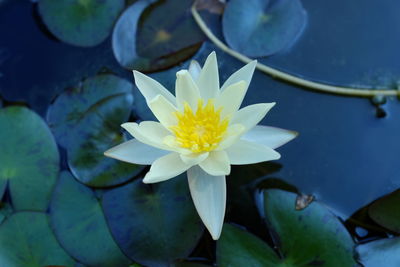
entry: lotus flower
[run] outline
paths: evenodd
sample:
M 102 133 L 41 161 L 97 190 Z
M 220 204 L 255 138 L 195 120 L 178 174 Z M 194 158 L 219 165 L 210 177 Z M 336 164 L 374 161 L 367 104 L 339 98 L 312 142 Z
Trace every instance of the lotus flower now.
M 241 104 L 250 82 L 257 63 L 253 61 L 243 67 L 230 76 L 220 88 L 219 77 L 216 55 L 213 51 L 208 57 L 202 69 L 196 61 L 192 61 L 188 70 L 181 70 L 177 72 L 175 96 L 159 83 L 151 78 L 137 71 L 133 72 L 137 87 L 145 98 L 148 106 L 159 122 L 153 121 L 144 121 L 139 124 L 131 122 L 122 124 L 123 128 L 129 132 L 134 138 L 106 151 L 105 155 L 128 163 L 152 165 L 142 181 L 145 183 L 154 183 L 164 181 L 175 177 L 186 171 L 191 195 L 198 213 L 214 240 L 218 239 L 221 233 L 224 219 L 226 202 L 226 176 L 230 174 L 231 165 L 250 164 L 279 159 L 281 154 L 273 150 L 294 138 L 297 134 L 291 131 L 265 126 L 257 125 L 276 103 L 263 103 L 251 105 L 240 109 Z

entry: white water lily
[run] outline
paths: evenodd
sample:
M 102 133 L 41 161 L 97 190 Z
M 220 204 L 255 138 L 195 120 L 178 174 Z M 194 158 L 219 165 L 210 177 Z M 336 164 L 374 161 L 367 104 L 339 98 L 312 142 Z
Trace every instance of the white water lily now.
M 226 199 L 226 184 L 225 177 L 230 174 L 231 165 L 249 164 L 279 159 L 280 155 L 274 149 L 293 139 L 297 134 L 291 131 L 265 126 L 257 125 L 276 103 L 262 103 L 252 105 L 239 109 L 252 77 L 257 62 L 253 61 L 243 67 L 230 76 L 220 88 L 216 55 L 213 51 L 208 57 L 202 69 L 195 60 L 191 64 L 188 70 L 182 70 L 177 72 L 175 96 L 159 83 L 151 78 L 134 70 L 135 83 L 146 100 L 147 104 L 159 122 L 151 121 L 144 121 L 139 124 L 135 123 L 125 123 L 121 125 L 135 138 L 105 152 L 106 156 L 131 163 L 151 165 L 150 169 L 143 179 L 143 183 L 154 183 L 167 180 L 187 171 L 189 186 L 192 198 L 198 213 L 214 240 L 218 239 L 221 233 L 225 213 Z

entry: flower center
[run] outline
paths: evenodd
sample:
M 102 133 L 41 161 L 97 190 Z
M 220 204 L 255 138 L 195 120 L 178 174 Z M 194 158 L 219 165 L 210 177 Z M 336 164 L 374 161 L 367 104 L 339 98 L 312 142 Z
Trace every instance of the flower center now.
M 178 124 L 171 127 L 171 129 L 175 135 L 177 143 L 182 147 L 190 150 L 195 153 L 210 151 L 215 149 L 223 138 L 227 130 L 229 122 L 228 118 L 221 119 L 220 115 L 222 108 L 216 110 L 212 99 L 209 100 L 205 106 L 203 99 L 199 99 L 196 112 L 193 111 L 189 105 L 185 102 L 183 112 L 176 112 L 175 114 L 178 120 Z

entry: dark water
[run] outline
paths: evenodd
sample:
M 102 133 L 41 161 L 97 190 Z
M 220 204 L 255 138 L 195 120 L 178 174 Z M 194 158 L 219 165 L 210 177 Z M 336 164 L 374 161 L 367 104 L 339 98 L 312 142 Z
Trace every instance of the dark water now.
M 348 216 L 361 207 L 380 196 L 400 187 L 400 170 L 399 166 L 400 106 L 397 100 L 389 100 L 384 107 L 388 114 L 385 118 L 378 119 L 375 115 L 376 109 L 367 99 L 341 97 L 308 91 L 274 80 L 258 71 L 254 78 L 244 104 L 274 101 L 278 103 L 262 123 L 298 131 L 301 136 L 278 150 L 283 156 L 278 162 L 282 165 L 281 170 L 273 175 L 296 186 L 305 193 L 311 193 L 344 216 Z M 309 15 L 309 21 L 304 33 L 292 49 L 262 61 L 271 65 L 305 77 L 342 85 L 361 84 L 373 86 L 393 85 L 400 76 L 400 18 L 393 7 L 400 5 L 394 0 L 375 1 L 347 0 L 330 1 L 306 0 L 303 3 Z M 100 70 L 112 70 L 122 76 L 131 79 L 130 72 L 120 68 L 113 58 L 109 39 L 99 46 L 92 48 L 79 48 L 64 44 L 51 37 L 38 22 L 34 5 L 30 1 L 12 0 L 0 4 L 0 96 L 8 103 L 17 101 L 26 103 L 39 114 L 44 115 L 51 100 L 65 88 L 74 85 L 83 78 L 95 74 Z M 220 64 L 224 71 L 223 78 L 243 64 L 219 52 Z M 205 52 L 215 48 L 206 45 Z M 174 72 L 169 72 L 170 78 L 174 79 Z

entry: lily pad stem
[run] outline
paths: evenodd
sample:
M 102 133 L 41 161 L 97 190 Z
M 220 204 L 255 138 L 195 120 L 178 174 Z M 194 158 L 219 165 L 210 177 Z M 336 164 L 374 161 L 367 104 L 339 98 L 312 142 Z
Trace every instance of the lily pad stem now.
M 400 87 L 398 90 L 390 89 L 367 89 L 335 86 L 303 79 L 268 66 L 261 63 L 258 63 L 256 68 L 261 71 L 275 78 L 303 87 L 303 88 L 320 92 L 332 94 L 359 97 L 372 97 L 380 95 L 387 96 L 396 96 L 400 97 Z M 207 37 L 219 48 L 223 51 L 241 61 L 245 63 L 248 63 L 254 60 L 231 49 L 215 36 L 208 27 L 197 11 L 194 4 L 191 9 L 193 17 L 200 28 Z

